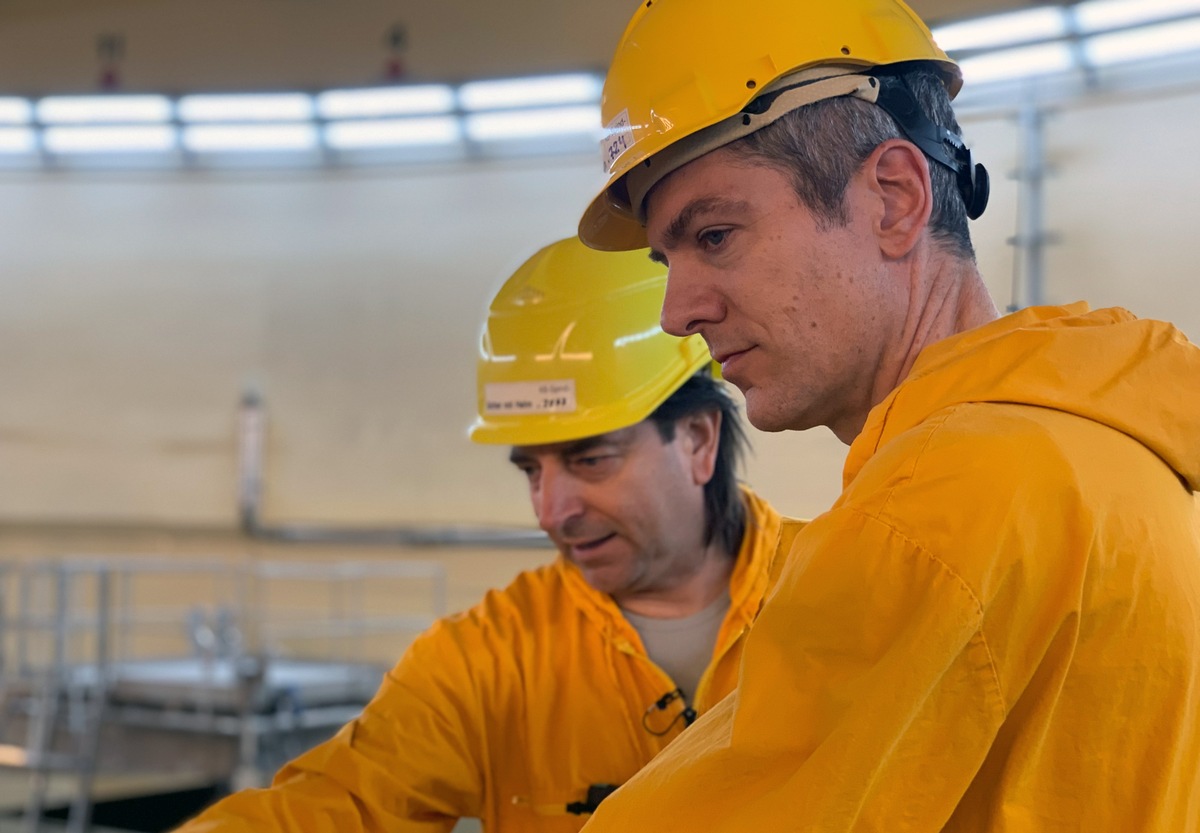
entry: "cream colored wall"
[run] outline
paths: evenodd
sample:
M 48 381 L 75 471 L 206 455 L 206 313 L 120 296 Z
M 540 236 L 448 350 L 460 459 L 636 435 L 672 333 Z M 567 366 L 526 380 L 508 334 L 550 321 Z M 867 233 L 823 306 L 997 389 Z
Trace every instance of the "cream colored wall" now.
M 1200 283 L 1197 279 L 1195 247 L 1197 218 L 1200 214 L 1200 167 L 1197 163 L 1196 137 L 1200 135 L 1200 95 L 1152 97 L 1111 106 L 1104 102 L 1062 112 L 1051 121 L 1057 175 L 1048 200 L 1049 226 L 1064 242 L 1048 251 L 1047 270 L 1057 278 L 1046 287 L 1049 302 L 1087 298 L 1097 305 L 1121 305 L 1142 316 L 1174 321 L 1192 340 L 1200 340 Z
M 1054 305 L 1085 299 L 1094 307 L 1120 305 L 1140 316 L 1170 320 L 1194 340 L 1200 337 L 1200 284 L 1196 280 L 1192 247 L 1200 181 L 1200 169 L 1195 160 L 1195 136 L 1200 134 L 1200 90 L 1126 98 L 1098 97 L 1048 112 L 1045 129 L 1048 172 L 1045 184 L 1045 227 L 1055 239 L 1046 249 L 1043 301 Z M 981 265 L 993 294 L 1002 307 L 1011 298 L 1012 252 L 1005 239 L 1016 231 L 1016 188 L 1012 180 L 1001 180 L 999 198 L 976 226 Z M 1019 166 L 1016 124 L 1009 120 L 967 121 L 966 131 L 997 178 L 1012 174 Z
M 526 500 L 500 449 L 474 447 L 463 434 L 473 414 L 473 348 L 486 296 L 514 265 L 544 242 L 571 232 L 579 210 L 600 180 L 591 158 L 462 165 L 442 168 L 228 175 L 189 173 L 10 175 L 0 182 L 4 269 L 0 285 L 0 519 L 226 525 L 235 523 L 235 406 L 244 384 L 258 384 L 266 397 L 270 419 L 266 518 L 341 523 L 529 523 Z M 1061 111 L 1048 124 L 1048 149 L 1056 171 L 1047 184 L 1047 226 L 1062 238 L 1048 253 L 1046 299 L 1055 302 L 1084 298 L 1174 320 L 1187 332 L 1200 334 L 1200 310 L 1188 243 L 1195 201 L 1187 143 L 1200 127 L 1200 93 Z M 785 511 L 806 516 L 820 511 L 837 494 L 844 448 L 822 429 L 805 435 L 757 436 L 748 479 Z M 1010 120 L 966 121 L 966 131 L 996 176 L 993 204 L 974 230 L 983 271 L 1001 308 L 1009 301 L 1013 252 L 1006 242 L 1016 228 L 1016 128 Z
M 266 514 L 271 518 L 356 522 L 402 520 L 524 520 L 524 505 L 492 480 L 501 453 L 469 445 L 464 433 L 474 411 L 474 341 L 490 288 L 537 246 L 572 232 L 575 215 L 598 179 L 590 160 L 528 165 L 467 166 L 445 170 L 233 177 L 169 174 L 138 176 L 39 175 L 0 184 L 0 225 L 7 239 L 0 324 L 0 366 L 8 395 L 0 403 L 0 518 L 113 520 L 167 523 L 231 523 L 235 496 L 234 410 L 244 383 L 258 384 L 270 410 Z

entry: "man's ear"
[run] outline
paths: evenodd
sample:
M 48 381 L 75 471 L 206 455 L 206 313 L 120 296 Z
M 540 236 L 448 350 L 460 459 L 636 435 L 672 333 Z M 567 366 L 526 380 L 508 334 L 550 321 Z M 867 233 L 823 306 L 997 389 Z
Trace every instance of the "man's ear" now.
M 693 481 L 696 485 L 705 486 L 712 478 L 714 474 L 720 438 L 720 431 L 723 415 L 718 409 L 690 414 L 679 419 L 676 424 L 676 436 L 687 454 Z
M 866 185 L 879 201 L 881 207 L 875 228 L 883 256 L 896 260 L 904 258 L 913 250 L 928 226 L 933 206 L 932 191 L 928 161 L 922 152 L 910 142 L 900 139 L 892 139 L 882 143 L 870 154 L 860 170 L 860 174 L 866 177 Z

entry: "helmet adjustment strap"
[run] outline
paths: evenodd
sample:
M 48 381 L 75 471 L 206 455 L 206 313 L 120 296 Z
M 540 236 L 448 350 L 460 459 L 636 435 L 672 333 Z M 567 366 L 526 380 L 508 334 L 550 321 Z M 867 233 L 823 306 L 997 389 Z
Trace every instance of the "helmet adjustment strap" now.
M 734 115 L 683 138 L 629 171 L 622 180 L 623 189 L 618 195 L 627 213 L 645 223 L 645 198 L 654 185 L 670 173 L 688 163 L 735 140 L 755 132 L 773 123 L 788 113 L 807 105 L 830 98 L 852 96 L 874 103 L 879 85 L 876 79 L 839 68 L 821 67 L 817 76 L 812 78 L 813 70 L 787 77 L 783 84 L 773 89 L 769 87 Z
M 988 202 L 990 191 L 990 176 L 983 165 L 974 161 L 973 153 L 966 145 L 961 136 L 937 125 L 926 116 L 904 78 L 888 79 L 889 83 L 880 82 L 880 88 L 875 103 L 891 115 L 906 138 L 918 147 L 927 157 L 954 172 L 959 190 L 964 200 L 967 216 L 973 220 L 981 216 Z
M 616 206 L 645 223 L 645 197 L 655 184 L 668 174 L 694 159 L 771 124 L 787 113 L 818 101 L 849 95 L 879 106 L 892 116 L 905 138 L 912 142 L 930 159 L 954 172 L 969 218 L 977 219 L 986 208 L 990 190 L 990 177 L 983 165 L 975 162 L 972 152 L 959 135 L 937 125 L 925 114 L 904 79 L 883 75 L 863 75 L 847 69 L 822 67 L 815 78 L 813 69 L 787 77 L 749 102 L 736 114 L 679 141 L 630 171 L 619 183 Z

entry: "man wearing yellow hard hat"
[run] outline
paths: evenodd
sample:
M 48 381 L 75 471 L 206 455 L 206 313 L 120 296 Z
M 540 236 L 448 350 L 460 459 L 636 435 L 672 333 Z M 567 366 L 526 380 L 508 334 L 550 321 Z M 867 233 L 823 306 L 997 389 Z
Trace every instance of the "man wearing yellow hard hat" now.
M 610 180 L 580 222 L 582 240 L 599 249 L 649 247 L 670 272 L 661 321 L 669 333 L 705 339 L 725 378 L 744 391 L 749 421 L 767 431 L 829 427 L 849 448 L 842 496 L 780 551 L 780 575 L 746 641 L 737 689 L 603 804 L 587 831 L 1200 831 L 1200 521 L 1193 496 L 1200 485 L 1200 351 L 1172 326 L 1081 303 L 998 315 L 978 272 L 966 223 L 986 207 L 988 179 L 961 138 L 951 106 L 961 76 L 916 15 L 899 0 L 643 0 L 617 49 L 602 95 Z
M 478 370 L 479 417 L 471 429 L 472 440 L 509 446 L 511 460 L 525 477 L 537 519 L 561 551 L 555 563 L 520 574 L 505 590 L 490 592 L 479 606 L 441 621 L 414 642 L 363 713 L 333 739 L 285 766 L 269 789 L 234 794 L 181 829 L 187 833 L 283 830 L 319 833 L 449 831 L 459 817 L 479 817 L 487 831 L 570 831 L 580 829 L 595 806 L 733 688 L 744 638 L 768 584 L 768 564 L 781 536 L 792 537 L 802 524 L 784 520 L 736 479 L 745 439 L 733 401 L 708 371 L 712 361 L 702 339 L 669 337 L 658 324 L 666 271 L 641 252 L 599 254 L 571 238 L 541 249 L 504 284 L 491 303 L 482 337 Z

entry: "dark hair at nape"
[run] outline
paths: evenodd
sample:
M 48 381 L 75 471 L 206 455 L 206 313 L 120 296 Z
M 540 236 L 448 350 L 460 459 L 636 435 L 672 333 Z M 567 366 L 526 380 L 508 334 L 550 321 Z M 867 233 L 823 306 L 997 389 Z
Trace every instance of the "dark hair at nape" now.
M 746 511 L 738 481 L 738 473 L 748 447 L 748 441 L 735 403 L 723 385 L 705 369 L 693 375 L 650 415 L 665 443 L 674 440 L 676 421 L 693 414 L 716 411 L 721 414 L 719 443 L 713 476 L 704 488 L 705 520 L 705 545 L 718 541 L 729 554 L 736 554 L 740 549 L 746 525 Z

